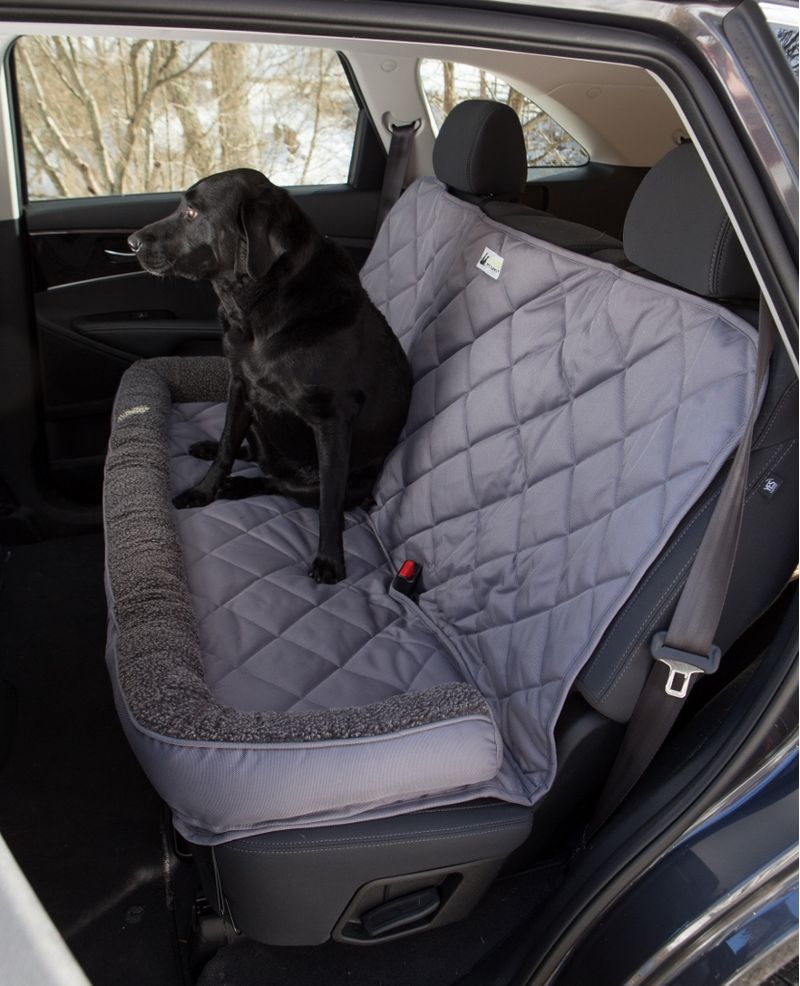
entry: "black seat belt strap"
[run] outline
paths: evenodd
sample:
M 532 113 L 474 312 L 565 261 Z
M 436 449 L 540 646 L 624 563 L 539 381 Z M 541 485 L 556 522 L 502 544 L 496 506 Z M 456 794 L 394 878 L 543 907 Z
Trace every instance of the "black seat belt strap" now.
M 418 126 L 418 120 L 407 124 L 393 126 L 391 139 L 383 179 L 376 224 L 376 235 L 379 230 L 387 214 L 400 196 L 404 183 L 414 135 Z
M 655 635 L 651 643 L 654 663 L 633 712 L 617 755 L 586 831 L 587 838 L 593 835 L 618 807 L 637 782 L 665 740 L 697 678 L 702 674 L 717 671 L 721 650 L 713 643 L 720 620 L 734 564 L 743 513 L 753 433 L 759 407 L 759 398 L 766 375 L 776 332 L 774 321 L 763 298 L 760 306 L 757 358 L 753 403 L 745 430 L 705 532 L 702 538 L 668 629 Z

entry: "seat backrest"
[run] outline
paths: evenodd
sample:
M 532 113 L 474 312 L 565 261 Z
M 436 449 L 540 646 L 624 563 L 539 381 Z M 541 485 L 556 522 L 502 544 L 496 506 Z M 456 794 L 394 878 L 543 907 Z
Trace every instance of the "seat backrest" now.
M 407 426 L 376 487 L 373 524 L 396 565 L 410 557 L 424 566 L 420 610 L 451 642 L 453 653 L 490 701 L 510 754 L 502 770 L 519 772 L 532 790 L 553 775 L 552 727 L 569 689 L 608 627 L 693 503 L 701 496 L 739 440 L 753 396 L 755 333 L 746 322 L 715 304 L 507 228 L 433 177 L 412 184 L 387 218 L 361 275 L 367 291 L 386 315 L 409 354 L 415 381 Z
M 624 245 L 628 260 L 645 271 L 702 295 L 720 298 L 755 323 L 759 289 L 724 208 L 694 148 L 687 143 L 674 150 L 650 170 L 633 199 L 625 222 Z M 715 641 L 724 653 L 779 595 L 797 563 L 798 512 L 798 379 L 784 346 L 778 344 L 772 356 L 769 379 L 754 434 L 738 552 Z M 668 626 L 727 472 L 727 465 L 679 524 L 672 537 L 611 624 L 576 682 L 578 690 L 594 708 L 617 721 L 628 721 L 652 663 L 650 644 L 654 634 Z

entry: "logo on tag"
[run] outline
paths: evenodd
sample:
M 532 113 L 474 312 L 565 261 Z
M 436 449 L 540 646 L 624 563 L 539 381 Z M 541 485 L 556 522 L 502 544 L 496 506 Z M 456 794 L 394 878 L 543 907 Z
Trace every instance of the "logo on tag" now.
M 761 485 L 760 491 L 765 497 L 770 498 L 776 493 L 783 481 L 778 476 L 770 476 Z
M 498 279 L 502 270 L 504 259 L 498 254 L 487 247 L 484 247 L 480 260 L 476 263 L 477 268 L 496 280 Z

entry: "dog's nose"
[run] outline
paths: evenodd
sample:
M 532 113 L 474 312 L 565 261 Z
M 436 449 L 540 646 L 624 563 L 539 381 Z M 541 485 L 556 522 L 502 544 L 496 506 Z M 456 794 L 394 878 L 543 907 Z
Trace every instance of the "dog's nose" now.
M 142 241 L 139 237 L 137 233 L 133 233 L 128 237 L 127 242 L 130 248 L 134 253 L 138 253 L 142 246 Z

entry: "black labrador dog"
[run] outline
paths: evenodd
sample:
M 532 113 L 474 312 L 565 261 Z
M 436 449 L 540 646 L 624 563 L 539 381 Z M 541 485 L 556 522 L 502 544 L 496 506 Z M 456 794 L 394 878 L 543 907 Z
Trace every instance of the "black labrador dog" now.
M 238 169 L 203 178 L 185 192 L 175 213 L 132 234 L 127 241 L 145 270 L 155 274 L 209 279 L 219 299 L 224 351 L 232 368 L 226 418 L 220 442 L 198 442 L 189 449 L 194 456 L 214 461 L 200 483 L 173 498 L 177 508 L 202 506 L 217 498 L 241 498 L 257 493 L 286 494 L 301 503 L 320 507 L 319 550 L 309 573 L 317 582 L 334 583 L 345 576 L 342 540 L 343 512 L 367 501 L 383 463 L 405 423 L 411 391 L 411 370 L 398 340 L 361 285 L 358 275 L 344 249 L 322 236 L 284 190 L 253 169 Z M 257 460 L 264 477 L 229 476 L 234 459 L 243 456 Z M 249 453 L 240 447 L 247 438 Z

